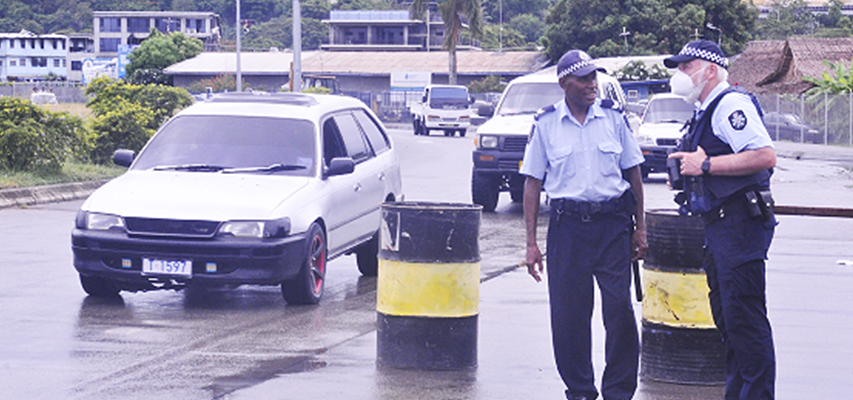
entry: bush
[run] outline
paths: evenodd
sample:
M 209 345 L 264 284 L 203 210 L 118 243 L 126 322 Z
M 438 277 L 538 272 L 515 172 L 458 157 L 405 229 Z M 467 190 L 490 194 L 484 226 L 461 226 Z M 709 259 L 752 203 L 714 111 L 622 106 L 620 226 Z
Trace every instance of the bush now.
M 106 78 L 97 78 L 86 88 L 86 94 L 95 96 L 86 104 L 95 112 L 91 124 L 91 134 L 85 143 L 89 146 L 91 161 L 97 163 L 110 163 L 112 153 L 119 148 L 131 149 L 138 152 L 158 128 L 178 111 L 192 104 L 194 100 L 187 91 L 181 88 L 153 84 L 143 85 L 135 85 Z
M 116 99 L 113 108 L 99 114 L 92 119 L 91 126 L 92 135 L 89 140 L 91 146 L 90 153 L 90 160 L 97 164 L 106 164 L 111 162 L 113 152 L 118 149 L 130 149 L 138 152 L 150 138 L 154 134 L 155 130 L 149 128 L 155 117 L 152 111 L 142 106 L 123 99 Z
M 4 96 L 0 101 L 0 167 L 14 171 L 43 170 L 47 172 L 55 172 L 61 170 L 64 163 L 73 150 L 78 147 L 86 133 L 84 124 L 80 118 L 66 113 L 54 113 L 46 111 L 26 100 Z

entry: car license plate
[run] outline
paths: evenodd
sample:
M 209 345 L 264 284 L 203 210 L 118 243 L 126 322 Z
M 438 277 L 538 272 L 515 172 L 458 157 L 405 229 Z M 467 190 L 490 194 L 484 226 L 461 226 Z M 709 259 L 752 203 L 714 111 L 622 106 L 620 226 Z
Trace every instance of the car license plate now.
M 164 260 L 143 258 L 142 269 L 143 274 L 155 274 L 168 275 L 191 276 L 192 272 L 192 261 L 188 260 Z

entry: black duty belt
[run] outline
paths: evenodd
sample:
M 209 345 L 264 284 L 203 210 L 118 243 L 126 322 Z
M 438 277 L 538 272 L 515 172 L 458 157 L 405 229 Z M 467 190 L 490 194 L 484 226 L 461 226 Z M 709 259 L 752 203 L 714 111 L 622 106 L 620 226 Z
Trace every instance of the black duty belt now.
M 572 214 L 582 215 L 609 214 L 615 213 L 627 210 L 630 199 L 631 192 L 627 191 L 619 197 L 600 202 L 594 202 L 580 201 L 562 198 L 552 199 L 549 202 L 550 207 L 558 212 Z

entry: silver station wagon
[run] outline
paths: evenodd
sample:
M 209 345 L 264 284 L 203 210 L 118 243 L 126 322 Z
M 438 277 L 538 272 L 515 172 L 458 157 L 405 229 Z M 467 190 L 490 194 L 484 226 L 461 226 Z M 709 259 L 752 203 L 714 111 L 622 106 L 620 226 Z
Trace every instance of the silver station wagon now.
M 402 200 L 399 162 L 392 143 L 376 116 L 360 100 L 333 95 L 230 93 L 188 107 L 162 126 L 136 157 L 130 150 L 117 150 L 112 159 L 130 170 L 95 191 L 80 208 L 72 234 L 73 261 L 83 288 L 91 296 L 116 296 L 121 291 L 179 289 L 188 286 L 280 285 L 284 299 L 290 304 L 316 304 L 323 295 L 327 261 L 338 256 L 355 253 L 359 270 L 365 275 L 376 275 L 381 203 Z

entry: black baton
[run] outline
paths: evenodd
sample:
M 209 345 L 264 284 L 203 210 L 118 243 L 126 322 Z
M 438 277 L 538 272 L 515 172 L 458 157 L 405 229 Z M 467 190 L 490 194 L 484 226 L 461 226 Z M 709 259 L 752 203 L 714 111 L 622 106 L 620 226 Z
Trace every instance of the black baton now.
M 634 285 L 636 298 L 638 302 L 642 302 L 643 298 L 643 289 L 641 279 L 639 264 L 639 260 L 633 261 L 633 265 Z

